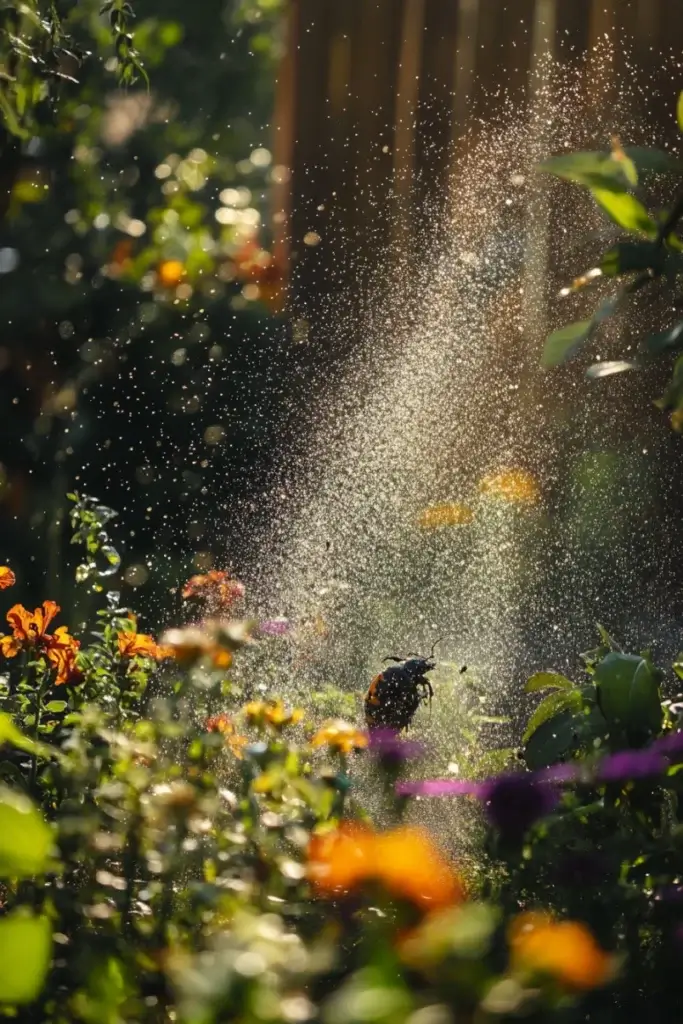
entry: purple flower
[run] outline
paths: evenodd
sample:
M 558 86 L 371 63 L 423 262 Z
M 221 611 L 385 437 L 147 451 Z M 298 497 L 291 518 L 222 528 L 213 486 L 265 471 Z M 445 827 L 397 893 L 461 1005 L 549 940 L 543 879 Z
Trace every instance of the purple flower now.
M 679 763 L 681 756 L 683 756 L 683 730 L 676 732 L 671 732 L 657 740 L 653 743 L 650 749 L 658 752 L 668 757 L 674 763 Z
M 397 784 L 396 791 L 399 796 L 422 796 L 431 797 L 454 796 L 473 796 L 479 798 L 483 796 L 486 784 L 463 780 L 444 779 L 442 780 L 434 779 L 411 782 L 401 782 Z
M 283 618 L 276 618 L 278 619 L 266 620 L 260 623 L 258 628 L 260 633 L 265 636 L 281 636 L 287 634 L 291 628 L 289 621 Z
M 369 748 L 383 763 L 400 763 L 406 760 L 420 758 L 424 753 L 424 746 L 418 742 L 401 738 L 397 731 L 387 728 L 370 729 L 369 738 Z
M 520 840 L 533 824 L 553 811 L 559 803 L 560 793 L 558 787 L 546 781 L 540 781 L 531 773 L 503 775 L 486 783 L 482 798 L 485 804 L 487 817 L 492 825 L 504 836 L 510 839 Z
M 640 779 L 660 774 L 666 771 L 668 764 L 662 754 L 650 748 L 642 751 L 623 751 L 607 757 L 600 764 L 597 771 L 597 781 L 602 782 L 610 782 L 627 781 L 633 779 Z

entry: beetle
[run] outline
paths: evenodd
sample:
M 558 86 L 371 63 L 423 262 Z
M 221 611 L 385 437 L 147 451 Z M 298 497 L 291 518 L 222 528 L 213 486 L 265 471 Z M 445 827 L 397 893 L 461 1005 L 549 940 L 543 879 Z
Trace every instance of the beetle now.
M 427 703 L 431 704 L 434 694 L 433 688 L 425 674 L 436 669 L 436 663 L 433 659 L 435 649 L 440 640 L 434 643 L 429 658 L 410 653 L 406 659 L 400 659 L 393 656 L 383 659 L 394 663 L 372 679 L 364 700 L 365 719 L 369 730 L 387 728 L 402 731 L 409 727 L 420 704 Z

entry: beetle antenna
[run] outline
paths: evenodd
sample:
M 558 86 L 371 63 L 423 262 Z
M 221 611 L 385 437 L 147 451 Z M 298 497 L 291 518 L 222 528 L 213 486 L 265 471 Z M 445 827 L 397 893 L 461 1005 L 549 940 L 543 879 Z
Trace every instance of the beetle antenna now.
M 439 644 L 445 640 L 451 638 L 445 636 L 436 640 L 433 645 L 430 654 L 430 660 L 432 660 L 434 656 L 435 650 L 438 644 Z

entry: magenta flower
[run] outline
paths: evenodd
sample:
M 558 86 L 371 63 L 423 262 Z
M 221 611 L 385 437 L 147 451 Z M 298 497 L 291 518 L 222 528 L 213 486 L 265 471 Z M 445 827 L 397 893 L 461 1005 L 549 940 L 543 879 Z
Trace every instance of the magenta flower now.
M 285 635 L 290 631 L 291 627 L 289 621 L 283 618 L 278 618 L 270 620 L 266 620 L 260 623 L 258 629 L 261 634 L 265 636 L 280 636 Z
M 560 791 L 557 785 L 537 778 L 531 773 L 513 773 L 500 776 L 486 783 L 482 797 L 489 821 L 504 837 L 520 841 L 532 825 L 555 810 L 560 800 Z
M 420 796 L 433 797 L 456 796 L 471 796 L 482 799 L 487 783 L 480 783 L 464 780 L 440 779 L 411 782 L 401 782 L 397 784 L 396 791 L 399 796 Z
M 398 732 L 390 728 L 378 728 L 369 731 L 369 750 L 376 755 L 380 761 L 386 764 L 393 763 L 400 763 L 404 761 L 419 758 L 424 754 L 424 746 L 418 742 L 401 738 Z
M 615 782 L 639 779 L 663 774 L 668 767 L 668 763 L 662 754 L 651 748 L 638 751 L 623 751 L 609 756 L 602 760 L 597 770 L 597 781 L 602 782 Z

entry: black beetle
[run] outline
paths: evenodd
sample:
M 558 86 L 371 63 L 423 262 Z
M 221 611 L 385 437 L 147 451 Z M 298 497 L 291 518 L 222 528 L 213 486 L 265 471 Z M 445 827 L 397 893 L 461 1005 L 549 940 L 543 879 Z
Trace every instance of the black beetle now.
M 431 703 L 434 693 L 432 686 L 425 674 L 435 669 L 436 663 L 433 658 L 435 648 L 442 640 L 438 640 L 434 643 L 429 659 L 411 653 L 405 660 L 394 657 L 384 659 L 397 663 L 387 668 L 373 679 L 365 696 L 364 705 L 366 723 L 369 729 L 388 728 L 400 731 L 408 728 L 421 703 Z

